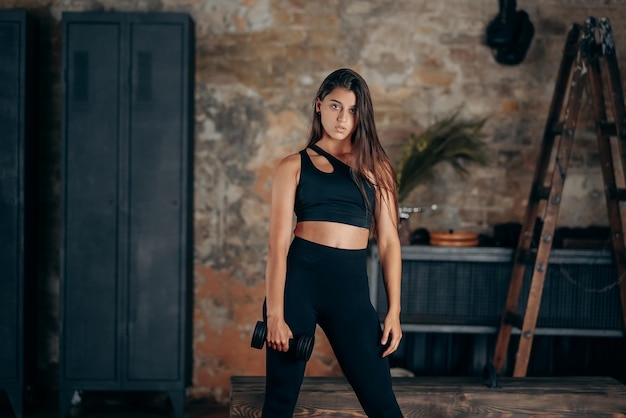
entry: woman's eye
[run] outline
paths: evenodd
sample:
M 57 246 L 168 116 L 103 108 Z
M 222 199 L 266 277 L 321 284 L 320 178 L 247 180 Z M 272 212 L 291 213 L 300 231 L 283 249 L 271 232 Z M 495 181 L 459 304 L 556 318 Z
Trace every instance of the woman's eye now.
M 339 109 L 339 106 L 336 104 L 331 104 L 331 109 L 335 110 Z
M 357 112 L 356 108 L 351 108 L 350 111 L 352 114 L 356 114 Z

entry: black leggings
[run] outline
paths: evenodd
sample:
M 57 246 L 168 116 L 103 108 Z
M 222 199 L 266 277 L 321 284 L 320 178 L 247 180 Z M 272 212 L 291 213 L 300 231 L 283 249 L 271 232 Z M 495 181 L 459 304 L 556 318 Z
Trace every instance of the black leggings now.
M 332 248 L 296 237 L 291 244 L 287 260 L 287 272 L 285 290 L 285 319 L 294 334 L 314 334 L 317 322 L 324 331 L 346 378 L 352 386 L 366 414 L 371 418 L 390 418 L 403 417 L 393 392 L 388 359 L 380 356 L 384 350 L 380 342 L 382 332 L 378 316 L 370 301 L 366 265 L 366 250 L 351 250 Z M 266 389 L 262 418 L 292 417 L 304 374 L 306 361 L 295 359 L 293 355 L 267 348 L 266 353 Z M 263 313 L 266 319 L 265 303 Z

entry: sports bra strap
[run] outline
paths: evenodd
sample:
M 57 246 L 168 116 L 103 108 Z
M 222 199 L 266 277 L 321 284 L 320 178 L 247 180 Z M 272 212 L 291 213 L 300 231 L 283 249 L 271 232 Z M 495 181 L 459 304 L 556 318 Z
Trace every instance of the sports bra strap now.
M 338 162 L 342 165 L 344 166 L 348 166 L 348 165 L 339 159 L 328 152 L 324 150 L 316 144 L 313 144 L 308 147 L 315 151 L 319 154 L 327 158 L 332 165 L 334 166 L 333 162 Z

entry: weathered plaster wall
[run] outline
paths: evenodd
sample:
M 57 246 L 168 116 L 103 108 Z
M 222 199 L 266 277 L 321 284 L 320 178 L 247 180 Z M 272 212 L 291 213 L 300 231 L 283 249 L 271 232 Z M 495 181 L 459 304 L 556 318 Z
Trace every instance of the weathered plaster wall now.
M 284 155 L 301 149 L 306 138 L 313 96 L 324 75 L 339 67 L 353 67 L 364 75 L 372 91 L 381 139 L 395 162 L 410 132 L 416 132 L 460 107 L 464 116 L 488 117 L 489 167 L 473 168 L 469 180 L 461 181 L 448 167 L 440 167 L 435 182 L 419 187 L 404 204 L 408 206 L 438 205 L 438 209 L 411 218 L 412 225 L 434 229 L 460 228 L 489 233 L 495 223 L 521 221 L 566 34 L 573 22 L 583 22 L 588 15 L 611 17 L 621 66 L 626 70 L 626 2 L 622 0 L 524 0 L 517 4 L 529 13 L 537 31 L 526 60 L 520 66 L 506 67 L 496 64 L 482 41 L 486 24 L 497 14 L 497 0 L 326 0 L 2 0 L 0 8 L 25 8 L 41 21 L 40 46 L 41 114 L 40 157 L 41 164 L 40 203 L 45 210 L 41 218 L 40 309 L 40 369 L 53 369 L 58 360 L 58 193 L 60 154 L 60 19 L 63 11 L 111 10 L 120 11 L 173 11 L 190 13 L 196 23 L 195 260 L 194 373 L 190 396 L 227 402 L 231 374 L 260 375 L 264 373 L 264 352 L 248 348 L 252 327 L 259 317 L 264 293 L 264 265 L 271 179 L 274 165 Z M 561 226 L 606 225 L 605 209 L 593 127 L 580 123 L 561 212 Z M 306 373 L 335 375 L 341 373 L 323 336 L 319 333 L 315 351 Z

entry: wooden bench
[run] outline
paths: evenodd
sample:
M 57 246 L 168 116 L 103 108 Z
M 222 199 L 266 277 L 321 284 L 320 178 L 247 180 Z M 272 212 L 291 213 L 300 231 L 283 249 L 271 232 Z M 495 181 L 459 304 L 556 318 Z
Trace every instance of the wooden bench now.
M 393 381 L 397 399 L 406 418 L 421 417 L 507 417 L 511 416 L 576 417 L 599 417 L 626 418 L 626 386 L 610 377 L 500 378 L 498 388 L 489 388 L 481 383 L 480 378 L 462 377 L 395 377 Z M 305 377 L 294 416 L 335 417 L 366 417 L 351 388 L 343 377 Z M 265 378 L 261 376 L 232 376 L 231 381 L 230 417 L 261 417 Z

